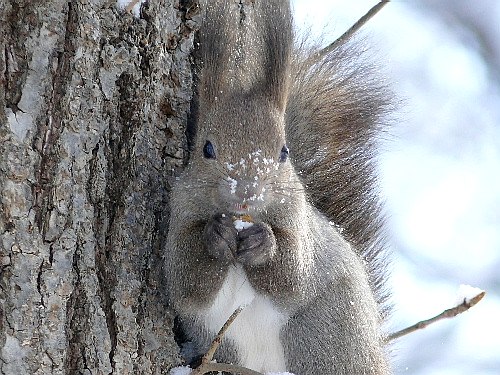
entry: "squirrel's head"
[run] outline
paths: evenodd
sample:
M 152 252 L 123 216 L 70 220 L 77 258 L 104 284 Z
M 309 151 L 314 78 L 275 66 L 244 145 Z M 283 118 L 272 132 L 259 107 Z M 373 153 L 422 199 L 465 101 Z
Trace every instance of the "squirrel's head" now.
M 292 169 L 288 156 L 289 151 L 285 139 L 284 114 L 264 99 L 260 100 L 242 95 L 238 97 L 215 101 L 208 110 L 200 112 L 197 135 L 194 149 L 191 155 L 191 166 L 195 168 L 198 176 L 204 176 L 198 181 L 205 184 L 205 196 L 218 210 L 237 214 L 256 213 L 266 209 L 270 203 L 283 203 L 287 200 L 289 193 L 288 183 Z
M 289 180 L 293 170 L 288 159 L 288 150 L 285 139 L 284 112 L 286 105 L 290 75 L 290 61 L 293 39 L 289 6 L 285 2 L 279 6 L 271 6 L 265 2 L 256 3 L 255 13 L 258 17 L 246 17 L 242 21 L 239 6 L 225 2 L 209 2 L 200 32 L 200 56 L 198 92 L 199 103 L 195 146 L 191 153 L 190 168 L 199 185 L 203 185 L 203 196 L 216 211 L 240 214 L 265 211 L 272 204 L 287 199 Z

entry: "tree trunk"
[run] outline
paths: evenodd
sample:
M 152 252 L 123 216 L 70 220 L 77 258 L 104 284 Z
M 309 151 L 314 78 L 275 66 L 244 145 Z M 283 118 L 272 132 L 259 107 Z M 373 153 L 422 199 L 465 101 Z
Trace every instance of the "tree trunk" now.
M 12 0 L 0 7 L 0 192 L 0 374 L 163 374 L 180 360 L 172 334 L 173 316 L 166 306 L 162 277 L 162 255 L 168 220 L 168 193 L 171 181 L 185 163 L 185 126 L 191 98 L 192 78 L 189 56 L 193 42 L 193 10 L 188 1 L 154 1 L 144 4 L 139 18 L 117 9 L 115 0 L 30 1 Z

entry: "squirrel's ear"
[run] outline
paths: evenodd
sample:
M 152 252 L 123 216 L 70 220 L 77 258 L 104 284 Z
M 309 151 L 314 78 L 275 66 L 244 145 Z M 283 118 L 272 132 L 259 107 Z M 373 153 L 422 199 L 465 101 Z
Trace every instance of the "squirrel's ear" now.
M 227 79 L 226 77 L 231 57 L 234 35 L 234 31 L 230 30 L 231 26 L 230 21 L 231 13 L 229 7 L 228 1 L 205 1 L 204 6 L 203 19 L 199 33 L 199 40 L 200 50 L 199 59 L 200 63 L 199 67 L 200 75 L 199 94 L 205 99 L 212 102 L 223 90 Z
M 289 3 L 281 0 L 271 0 L 254 2 L 251 7 L 251 11 L 247 14 L 233 2 L 225 0 L 208 0 L 204 2 L 205 8 L 199 34 L 200 51 L 199 55 L 200 69 L 199 95 L 201 99 L 209 103 L 231 91 L 263 94 L 269 97 L 270 102 L 275 104 L 281 112 L 285 109 L 290 71 L 290 62 L 293 43 L 292 21 Z
M 262 82 L 265 92 L 269 94 L 271 102 L 275 103 L 280 111 L 284 111 L 286 104 L 290 78 L 290 70 L 291 56 L 293 45 L 293 28 L 291 12 L 289 3 L 277 0 L 261 1 L 259 11 L 264 19 L 262 30 L 263 48 L 263 75 Z

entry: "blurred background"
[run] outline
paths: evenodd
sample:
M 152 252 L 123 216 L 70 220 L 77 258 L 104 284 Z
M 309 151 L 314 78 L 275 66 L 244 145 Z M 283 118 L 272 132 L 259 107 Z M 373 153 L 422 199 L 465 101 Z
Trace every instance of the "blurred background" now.
M 442 375 L 500 375 L 500 2 L 496 0 L 421 0 L 416 1 L 392 1 L 363 28 L 361 34 L 368 38 L 383 72 L 402 101 L 396 126 L 381 155 L 381 184 L 388 216 L 388 228 L 394 257 L 391 282 L 395 309 L 388 331 L 394 331 L 435 315 L 455 305 L 459 284 L 469 284 L 487 291 L 485 299 L 467 312 L 401 338 L 394 347 L 395 374 Z M 293 0 L 296 22 L 299 28 L 312 27 L 312 32 L 330 42 L 340 35 L 370 8 L 377 1 L 319 0 Z

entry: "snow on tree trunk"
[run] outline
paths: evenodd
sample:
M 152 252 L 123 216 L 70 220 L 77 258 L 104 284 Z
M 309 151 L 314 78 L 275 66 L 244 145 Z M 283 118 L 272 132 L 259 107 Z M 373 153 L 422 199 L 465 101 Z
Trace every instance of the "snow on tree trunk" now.
M 171 181 L 185 161 L 185 125 L 190 103 L 192 79 L 189 55 L 193 42 L 193 9 L 189 1 L 154 1 L 144 4 L 139 18 L 116 8 L 116 1 L 95 0 L 53 1 L 10 0 L 0 8 L 0 360 L 0 374 L 160 374 L 179 361 L 178 350 L 172 335 L 173 316 L 166 306 L 162 270 L 162 251 L 168 220 L 168 193 Z

